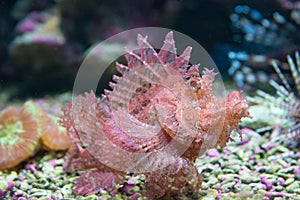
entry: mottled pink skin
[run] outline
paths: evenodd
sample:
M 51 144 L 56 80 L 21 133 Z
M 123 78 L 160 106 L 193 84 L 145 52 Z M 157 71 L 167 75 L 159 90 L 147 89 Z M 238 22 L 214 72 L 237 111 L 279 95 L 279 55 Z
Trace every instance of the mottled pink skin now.
M 176 136 L 192 138 L 191 143 L 184 152 L 176 157 L 167 154 L 157 158 L 154 164 L 163 165 L 166 159 L 174 161 L 163 168 L 146 173 L 146 188 L 149 199 L 162 197 L 171 199 L 177 196 L 187 196 L 197 193 L 201 185 L 201 177 L 193 163 L 196 159 L 208 149 L 219 145 L 224 147 L 230 138 L 230 132 L 236 128 L 241 118 L 249 115 L 247 111 L 248 104 L 239 92 L 233 92 L 224 100 L 216 98 L 212 90 L 213 84 L 216 74 L 213 70 L 204 69 L 202 76 L 198 73 L 199 64 L 187 68 L 191 51 L 190 46 L 178 57 L 171 32 L 166 36 L 164 46 L 157 54 L 151 45 L 141 35 L 137 36 L 140 49 L 133 52 L 126 52 L 125 56 L 128 62 L 128 66 L 117 64 L 117 68 L 124 76 L 112 78 L 118 83 L 111 83 L 112 91 L 106 90 L 101 102 L 93 93 L 86 93 L 86 97 L 81 96 L 77 97 L 74 105 L 70 104 L 64 111 L 63 122 L 75 146 L 67 154 L 64 169 L 68 172 L 76 170 L 81 170 L 85 171 L 78 180 L 74 192 L 78 194 L 85 195 L 99 192 L 99 188 L 105 188 L 112 191 L 114 186 L 101 180 L 105 179 L 114 180 L 116 184 L 124 181 L 125 172 L 120 172 L 105 165 L 96 158 L 99 151 L 95 142 L 101 140 L 102 132 L 112 144 L 128 152 L 129 157 L 131 152 L 141 152 L 146 153 L 158 150 L 175 140 L 178 149 L 185 146 L 185 140 L 175 139 Z M 121 107 L 125 107 L 129 115 L 145 125 L 155 125 L 159 130 L 156 134 L 143 138 L 135 137 L 129 133 L 140 130 L 129 123 L 130 130 L 121 128 L 113 116 L 115 111 Z M 144 76 L 149 79 L 153 78 L 152 82 L 138 83 L 139 78 L 146 80 Z M 75 119 L 78 115 L 82 122 L 75 125 Z M 130 89 L 131 85 L 140 85 L 134 90 Z M 128 188 L 134 185 L 129 185 L 124 188 L 128 194 Z M 139 73 L 127 73 L 132 70 Z M 158 71 L 151 76 L 151 71 Z M 137 78 L 134 74 L 142 74 Z M 127 104 L 122 102 L 128 98 Z M 160 78 L 159 74 L 166 74 Z M 114 151 L 107 148 L 107 152 Z M 153 79 L 158 73 L 158 78 Z M 213 141 L 213 144 L 206 144 Z M 189 81 L 184 81 L 186 77 Z

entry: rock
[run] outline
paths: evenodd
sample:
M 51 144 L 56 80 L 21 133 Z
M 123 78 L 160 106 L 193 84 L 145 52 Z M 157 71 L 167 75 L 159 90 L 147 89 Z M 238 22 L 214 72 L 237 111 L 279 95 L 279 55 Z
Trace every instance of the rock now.
M 285 186 L 289 185 L 295 181 L 295 179 L 293 178 L 288 178 L 287 180 L 286 178 L 285 185 Z
M 265 184 L 259 183 L 252 183 L 248 185 L 252 188 L 254 188 L 252 189 L 256 191 L 257 190 L 266 190 L 267 188 Z
M 289 178 L 289 175 L 282 173 L 275 173 L 274 175 L 281 177 L 285 179 Z
M 214 176 L 210 176 L 212 177 L 210 178 L 208 183 L 212 185 L 213 185 L 219 182 L 218 180 L 219 179 Z
M 237 178 L 239 178 L 239 176 L 234 174 L 221 174 L 217 177 L 220 181 L 224 181 L 229 182 L 233 181 Z
M 65 196 L 71 195 L 72 194 L 72 190 L 73 186 L 72 184 L 68 184 L 64 186 L 63 187 L 61 190 L 62 194 Z
M 240 188 L 242 192 L 243 191 L 251 191 L 251 187 L 249 185 L 245 184 L 241 184 Z
M 298 188 L 299 190 L 300 186 L 300 181 L 296 181 L 292 183 L 286 187 L 287 192 L 291 193 L 295 192 L 293 191 Z
M 266 168 L 266 172 L 272 174 L 276 172 L 278 172 L 279 168 L 280 169 L 282 168 L 278 165 L 271 165 L 270 167 Z
M 277 186 L 276 185 L 275 190 L 280 192 L 284 190 L 284 187 L 282 186 Z
M 241 175 L 241 179 L 242 183 L 250 184 L 251 183 L 256 183 L 260 181 L 260 178 L 255 176 L 255 175 L 250 176 L 252 175 Z
M 259 189 L 259 190 L 256 191 L 256 194 L 260 195 L 264 195 L 268 192 L 267 191 Z
M 229 169 L 227 168 L 223 170 L 223 173 L 226 174 L 234 174 L 236 172 L 232 169 Z
M 221 186 L 222 191 L 224 192 L 228 192 L 232 191 L 233 188 L 236 183 L 234 182 L 231 182 L 227 183 Z
M 23 191 L 27 191 L 32 187 L 26 183 L 28 182 L 22 182 L 20 186 L 20 189 Z
M 284 169 L 282 169 L 277 172 L 282 173 L 293 173 L 293 172 L 296 167 L 294 166 L 289 167 Z
M 203 197 L 203 200 L 210 200 L 215 199 L 215 198 L 219 192 L 217 190 L 213 189 L 209 189 L 206 191 L 207 193 L 205 197 Z
M 8 191 L 12 190 L 13 186 L 14 188 L 14 183 L 9 181 L 4 180 L 0 180 L 0 197 L 3 197 Z
M 231 168 L 230 169 L 234 171 L 234 173 L 238 173 L 241 169 L 241 166 L 239 165 L 233 165 L 229 167 Z

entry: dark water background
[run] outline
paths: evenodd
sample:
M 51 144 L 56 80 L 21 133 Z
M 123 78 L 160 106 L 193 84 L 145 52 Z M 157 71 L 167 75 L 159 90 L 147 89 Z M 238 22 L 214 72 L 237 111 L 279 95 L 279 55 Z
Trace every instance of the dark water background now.
M 10 94 L 14 98 L 21 98 L 33 96 L 42 96 L 46 94 L 53 94 L 72 90 L 74 78 L 87 49 L 95 43 L 105 39 L 111 35 L 132 28 L 148 26 L 158 26 L 176 30 L 190 36 L 201 44 L 212 56 L 224 79 L 228 78 L 227 71 L 229 64 L 227 55 L 228 51 L 238 49 L 244 44 L 235 42 L 233 38 L 234 32 L 229 17 L 236 5 L 245 4 L 257 9 L 266 17 L 270 17 L 274 11 L 287 12 L 276 1 L 268 0 L 198 0 L 149 0 L 141 1 L 135 0 L 131 1 L 113 0 L 100 1 L 94 0 L 81 1 L 77 0 L 61 0 L 57 1 L 47 0 L 29 0 L 7 1 L 1 0 L 0 5 L 0 89 Z M 46 44 L 37 46 L 33 42 L 18 46 L 15 50 L 10 50 L 13 42 L 17 36 L 24 34 L 17 31 L 21 23 L 32 13 L 46 13 L 53 9 L 57 9 L 60 16 L 60 22 L 59 27 L 65 38 L 64 44 L 56 46 Z M 116 70 L 109 70 L 105 84 L 110 80 L 111 74 Z M 106 86 L 102 84 L 100 91 Z

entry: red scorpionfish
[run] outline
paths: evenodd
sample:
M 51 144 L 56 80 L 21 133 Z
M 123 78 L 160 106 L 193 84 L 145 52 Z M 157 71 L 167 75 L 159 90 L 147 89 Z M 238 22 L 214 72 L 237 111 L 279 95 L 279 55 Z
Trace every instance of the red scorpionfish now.
M 181 55 L 177 56 L 173 34 L 169 32 L 166 36 L 163 46 L 158 53 L 147 41 L 147 37 L 138 36 L 137 40 L 140 48 L 137 50 L 124 52 L 129 65 L 116 64 L 116 68 L 123 76 L 113 76 L 114 82 L 109 83 L 112 90 L 106 90 L 102 98 L 97 98 L 93 92 L 88 93 L 84 96 L 79 96 L 63 110 L 62 123 L 68 130 L 73 146 L 67 153 L 64 165 L 65 171 L 82 171 L 81 175 L 77 180 L 74 190 L 75 194 L 84 195 L 95 194 L 102 189 L 113 190 L 116 185 L 124 182 L 126 173 L 145 174 L 147 195 L 149 199 L 168 198 L 179 196 L 187 196 L 196 194 L 201 185 L 201 177 L 193 163 L 201 155 L 208 149 L 219 146 L 224 147 L 231 138 L 229 133 L 238 128 L 238 124 L 243 117 L 249 117 L 247 102 L 238 91 L 231 92 L 225 99 L 218 99 L 212 90 L 216 73 L 212 70 L 205 68 L 200 76 L 199 71 L 199 65 L 189 66 L 191 47 L 187 47 Z

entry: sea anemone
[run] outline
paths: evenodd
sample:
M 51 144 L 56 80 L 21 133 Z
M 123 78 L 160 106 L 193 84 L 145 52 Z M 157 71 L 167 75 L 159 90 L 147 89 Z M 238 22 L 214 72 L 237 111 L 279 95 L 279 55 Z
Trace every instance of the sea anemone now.
M 23 161 L 30 157 L 35 153 L 39 146 L 39 136 L 38 125 L 34 117 L 30 111 L 28 104 L 24 104 L 24 106 L 20 109 L 13 107 L 9 107 L 2 111 L 0 117 L 0 162 L 1 160 L 0 170 L 8 169 L 14 167 Z

